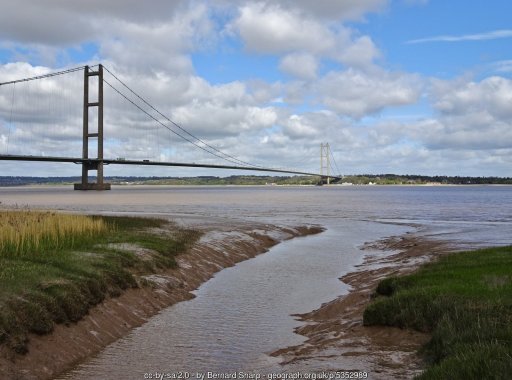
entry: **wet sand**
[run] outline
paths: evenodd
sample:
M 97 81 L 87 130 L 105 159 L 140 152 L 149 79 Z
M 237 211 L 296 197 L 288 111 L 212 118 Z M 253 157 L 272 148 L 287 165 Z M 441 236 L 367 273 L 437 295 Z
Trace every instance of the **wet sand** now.
M 370 326 L 363 326 L 363 312 L 371 299 L 378 282 L 386 277 L 411 273 L 423 263 L 433 260 L 439 255 L 455 250 L 449 243 L 429 238 L 416 233 L 409 233 L 404 235 L 391 237 L 365 244 L 363 250 L 381 250 L 381 254 L 368 255 L 363 263 L 357 266 L 357 270 L 339 279 L 352 287 L 349 293 L 323 305 L 315 311 L 297 316 L 304 325 L 296 329 L 297 333 L 307 337 L 307 341 L 300 345 L 279 350 L 271 355 L 283 357 L 283 364 L 300 366 L 301 363 L 327 363 L 332 366 L 340 358 L 339 362 L 346 363 L 343 368 L 337 367 L 331 369 L 339 371 L 366 371 L 371 379 L 409 379 L 420 373 L 424 367 L 422 359 L 417 353 L 419 348 L 428 341 L 429 336 L 415 331 L 390 327 Z
M 196 222 L 189 221 L 189 225 L 202 231 L 204 235 L 191 249 L 177 257 L 178 268 L 153 275 L 143 276 L 150 286 L 128 290 L 118 297 L 109 299 L 91 309 L 88 315 L 76 324 L 64 325 L 57 325 L 51 334 L 43 336 L 30 335 L 29 352 L 25 356 L 17 355 L 0 346 L 0 379 L 37 380 L 50 379 L 72 368 L 86 358 L 99 352 L 105 347 L 144 323 L 161 310 L 178 302 L 195 297 L 191 292 L 212 277 L 216 272 L 265 252 L 271 247 L 280 242 L 295 237 L 318 233 L 324 229 L 316 226 L 305 226 L 294 228 L 279 227 L 255 223 L 240 223 L 234 224 L 214 222 L 210 221 Z

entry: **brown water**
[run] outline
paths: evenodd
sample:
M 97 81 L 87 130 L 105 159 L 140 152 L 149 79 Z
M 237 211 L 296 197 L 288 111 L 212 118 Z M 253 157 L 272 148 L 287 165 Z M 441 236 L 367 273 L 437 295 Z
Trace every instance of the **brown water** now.
M 337 278 L 353 269 L 364 257 L 378 252 L 361 251 L 359 247 L 365 242 L 414 230 L 409 224 L 421 225 L 424 234 L 451 240 L 468 247 L 511 243 L 512 221 L 512 187 L 332 187 L 328 188 L 222 187 L 119 187 L 110 192 L 74 192 L 68 188 L 40 188 L 0 189 L 0 199 L 3 204 L 16 204 L 97 213 L 156 214 L 190 224 L 222 223 L 226 220 L 243 222 L 254 221 L 282 225 L 321 224 L 328 229 L 324 233 L 281 243 L 265 254 L 224 270 L 197 290 L 195 299 L 175 305 L 163 311 L 148 322 L 60 379 L 140 379 L 182 372 L 194 377 L 197 372 L 231 373 L 237 371 L 263 374 L 300 370 L 304 371 L 335 370 L 353 368 L 350 359 L 337 356 L 323 360 L 307 360 L 291 366 L 280 366 L 279 359 L 267 355 L 277 349 L 303 342 L 303 337 L 292 332 L 299 324 L 292 315 L 307 312 L 350 290 Z

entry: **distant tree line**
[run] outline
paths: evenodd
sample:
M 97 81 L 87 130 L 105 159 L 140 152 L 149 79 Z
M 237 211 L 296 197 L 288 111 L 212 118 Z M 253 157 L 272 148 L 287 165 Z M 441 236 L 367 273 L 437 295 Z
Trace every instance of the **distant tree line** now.
M 209 176 L 185 177 L 161 177 L 119 176 L 105 177 L 105 181 L 114 184 L 137 184 L 160 185 L 313 185 L 318 184 L 320 178 L 311 176 L 268 176 L 246 175 L 235 175 L 227 177 Z M 460 185 L 480 185 L 495 184 L 512 185 L 512 177 L 480 177 L 458 176 L 433 176 L 411 175 L 382 174 L 378 175 L 366 174 L 364 175 L 345 175 L 340 183 L 360 185 L 368 184 L 391 185 L 410 185 L 433 184 Z M 71 177 L 35 177 L 13 176 L 0 176 L 0 186 L 4 187 L 9 186 L 39 185 L 50 184 L 68 184 L 81 182 L 81 178 L 77 176 Z M 90 177 L 91 182 L 96 181 L 95 177 Z
M 482 177 L 460 176 L 434 176 L 412 175 L 405 175 L 387 174 L 375 175 L 368 174 L 364 175 L 356 175 L 346 176 L 343 178 L 343 182 L 357 184 L 367 184 L 371 183 L 380 184 L 440 184 L 463 185 L 506 184 L 512 184 L 512 178 L 508 177 Z

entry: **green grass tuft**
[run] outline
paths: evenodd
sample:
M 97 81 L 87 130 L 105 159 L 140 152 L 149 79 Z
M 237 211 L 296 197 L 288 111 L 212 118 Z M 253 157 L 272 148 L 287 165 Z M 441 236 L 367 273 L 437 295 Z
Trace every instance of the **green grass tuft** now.
M 377 288 L 375 301 L 366 308 L 363 319 L 365 325 L 383 325 L 414 329 L 432 334 L 432 338 L 422 350 L 431 366 L 418 378 L 425 379 L 457 379 L 482 378 L 499 379 L 512 372 L 512 247 L 508 246 L 447 255 L 432 263 L 425 265 L 417 272 L 409 276 L 389 278 L 382 281 Z

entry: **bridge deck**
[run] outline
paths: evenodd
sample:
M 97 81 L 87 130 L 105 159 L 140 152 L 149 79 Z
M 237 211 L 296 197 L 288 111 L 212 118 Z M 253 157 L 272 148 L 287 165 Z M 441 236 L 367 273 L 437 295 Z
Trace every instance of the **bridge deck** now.
M 175 162 L 164 162 L 145 160 L 103 159 L 102 161 L 104 165 L 131 165 L 154 166 L 183 167 L 208 168 L 215 169 L 241 170 L 248 171 L 270 172 L 279 173 L 301 175 L 312 176 L 316 176 L 324 178 L 341 179 L 341 177 L 333 176 L 321 175 L 317 173 L 304 172 L 284 169 L 279 169 L 256 167 L 207 164 Z M 69 157 L 48 156 L 4 155 L 0 155 L 0 160 L 10 161 L 54 162 L 73 163 L 78 164 L 99 162 L 101 160 L 95 159 L 88 159 Z

